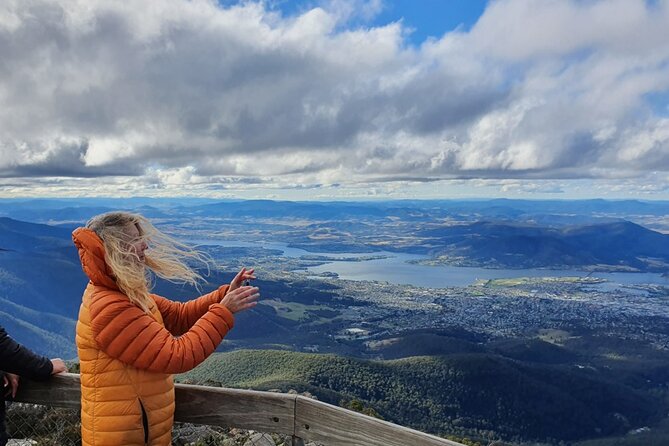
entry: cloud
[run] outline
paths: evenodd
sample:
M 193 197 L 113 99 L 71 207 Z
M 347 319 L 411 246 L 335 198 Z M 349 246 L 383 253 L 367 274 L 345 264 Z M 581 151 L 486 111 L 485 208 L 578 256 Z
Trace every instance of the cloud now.
M 73 139 L 64 137 L 56 137 L 52 139 L 44 139 L 28 141 L 0 141 L 0 177 L 41 177 L 58 176 L 89 177 L 123 175 L 139 175 L 144 172 L 139 165 L 127 165 L 120 162 L 110 163 L 89 164 L 86 160 L 93 153 L 99 152 L 89 141 Z M 109 159 L 111 150 L 117 150 L 117 146 L 108 144 L 101 153 L 104 158 Z
M 652 171 L 669 171 L 669 120 L 649 98 L 666 98 L 669 87 L 669 1 L 494 0 L 470 31 L 458 29 L 414 47 L 407 44 L 401 21 L 377 27 L 368 24 L 383 8 L 382 1 L 340 0 L 313 2 L 315 6 L 288 17 L 260 3 L 248 2 L 226 7 L 208 0 L 146 2 L 11 0 L 0 6 L 0 177 L 60 177 L 135 176 L 156 187 L 226 187 L 227 182 L 249 177 L 249 184 L 355 184 L 387 180 L 428 181 L 451 178 L 532 179 L 641 177 Z

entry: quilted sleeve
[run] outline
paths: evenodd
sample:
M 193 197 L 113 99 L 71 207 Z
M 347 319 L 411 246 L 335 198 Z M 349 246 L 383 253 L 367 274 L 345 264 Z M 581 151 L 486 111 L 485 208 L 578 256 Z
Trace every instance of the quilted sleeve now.
M 0 366 L 3 371 L 20 375 L 36 380 L 43 380 L 48 379 L 51 375 L 53 368 L 51 361 L 47 358 L 37 354 L 13 340 L 1 326 L 0 328 Z
M 229 285 L 224 285 L 210 293 L 185 303 L 171 301 L 160 296 L 156 295 L 152 295 L 164 320 L 165 326 L 173 335 L 179 336 L 187 332 L 208 310 L 211 305 L 220 302 L 227 292 Z
M 232 314 L 224 305 L 217 303 L 211 304 L 203 315 L 181 336 L 175 337 L 161 324 L 132 303 L 124 295 L 115 293 L 93 298 L 90 304 L 91 326 L 95 340 L 103 351 L 110 356 L 139 369 L 168 374 L 182 373 L 192 369 L 205 360 L 215 349 L 235 323 Z

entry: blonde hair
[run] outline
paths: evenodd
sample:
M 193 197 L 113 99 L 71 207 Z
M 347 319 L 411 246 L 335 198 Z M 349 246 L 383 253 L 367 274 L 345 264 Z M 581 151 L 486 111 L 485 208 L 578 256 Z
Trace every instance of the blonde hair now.
M 111 212 L 96 216 L 87 223 L 87 227 L 95 232 L 103 241 L 105 249 L 105 260 L 113 275 L 120 290 L 127 296 L 129 300 L 149 314 L 153 306 L 153 301 L 148 294 L 154 282 L 152 274 L 170 281 L 197 285 L 205 279 L 185 262 L 187 260 L 205 264 L 208 274 L 212 264 L 211 258 L 205 253 L 198 251 L 159 231 L 142 215 L 126 212 Z M 131 249 L 132 245 L 144 241 L 148 246 L 144 261 L 140 261 L 138 254 Z M 133 226 L 137 228 L 140 236 L 134 237 L 128 233 L 128 228 Z

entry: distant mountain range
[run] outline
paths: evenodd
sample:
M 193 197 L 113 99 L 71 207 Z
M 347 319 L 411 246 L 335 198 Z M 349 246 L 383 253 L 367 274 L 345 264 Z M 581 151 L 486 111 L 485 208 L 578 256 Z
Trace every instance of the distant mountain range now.
M 0 215 L 22 220 L 38 222 L 84 221 L 96 214 L 115 209 L 142 211 L 148 216 L 193 215 L 228 217 L 288 217 L 318 220 L 376 218 L 394 217 L 409 220 L 450 217 L 472 221 L 484 220 L 529 221 L 544 225 L 577 224 L 601 220 L 626 219 L 634 220 L 637 216 L 660 216 L 669 215 L 669 201 L 614 200 L 519 200 L 503 199 L 481 200 L 408 200 L 345 202 L 320 202 L 314 201 L 304 202 L 261 200 L 219 200 L 195 198 L 174 198 L 156 199 L 139 197 L 118 199 L 110 198 L 66 199 L 0 199 Z
M 443 259 L 445 263 L 506 268 L 525 268 L 542 267 L 547 268 L 588 267 L 592 269 L 609 270 L 669 271 L 669 235 L 650 230 L 630 222 L 622 221 L 608 223 L 550 228 L 531 225 L 484 222 L 461 225 L 449 225 L 421 231 L 419 235 L 428 239 L 434 247 L 428 251 L 434 257 Z
M 379 249 L 432 255 L 437 263 L 496 268 L 516 268 L 539 267 L 551 268 L 582 267 L 607 270 L 667 271 L 667 238 L 653 228 L 669 233 L 669 226 L 663 217 L 669 214 L 669 202 L 629 200 L 410 200 L 355 202 L 298 202 L 263 200 L 153 199 L 0 200 L 0 214 L 12 219 L 61 225 L 68 230 L 97 214 L 117 209 L 139 212 L 164 224 L 179 225 L 188 220 L 205 222 L 199 229 L 216 233 L 221 224 L 206 227 L 206 223 L 219 220 L 229 227 L 226 235 L 239 234 L 251 224 L 256 238 L 265 240 L 271 235 L 276 241 L 314 252 L 371 252 Z M 33 244 L 33 240 L 21 240 L 14 237 L 9 220 L 0 220 L 0 230 L 6 233 L 0 240 L 0 249 L 17 249 L 16 243 Z M 40 238 L 55 236 L 44 233 Z

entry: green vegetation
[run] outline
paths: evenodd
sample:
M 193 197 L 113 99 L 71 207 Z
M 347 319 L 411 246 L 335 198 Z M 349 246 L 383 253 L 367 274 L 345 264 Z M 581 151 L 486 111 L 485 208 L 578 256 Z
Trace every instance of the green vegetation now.
M 276 316 L 297 322 L 307 322 L 317 320 L 321 323 L 327 322 L 339 315 L 339 312 L 331 310 L 328 306 L 322 305 L 308 305 L 296 302 L 286 302 L 274 299 L 264 299 L 262 303 L 273 308 L 276 312 Z
M 609 437 L 600 439 L 578 442 L 573 446 L 666 446 L 669 442 L 669 417 L 658 425 L 651 428 L 645 427 L 639 429 L 631 432 L 624 436 L 616 437 Z
M 308 391 L 322 400 L 335 404 L 354 401 L 357 408 L 372 410 L 387 420 L 437 434 L 467 437 L 475 441 L 498 438 L 513 441 L 571 441 L 608 435 L 620 435 L 632 429 L 657 421 L 664 404 L 647 393 L 612 381 L 592 370 L 567 366 L 521 362 L 488 353 L 458 354 L 443 356 L 415 357 L 389 361 L 369 361 L 337 356 L 275 351 L 248 350 L 215 354 L 196 369 L 179 377 L 181 381 L 219 383 L 227 387 Z
M 383 419 L 383 417 L 375 410 L 371 407 L 365 405 L 362 401 L 356 399 L 352 399 L 354 400 L 348 401 L 344 400 L 340 401 L 339 405 L 347 409 L 367 415 L 379 419 Z
M 569 332 L 564 330 L 550 329 L 540 329 L 537 333 L 537 337 L 542 341 L 561 346 L 569 339 L 572 337 Z

